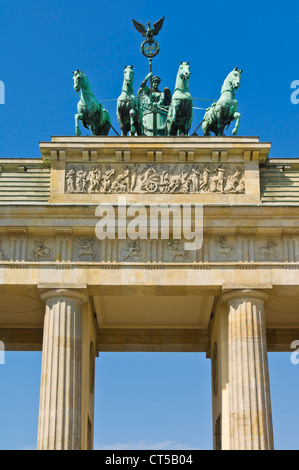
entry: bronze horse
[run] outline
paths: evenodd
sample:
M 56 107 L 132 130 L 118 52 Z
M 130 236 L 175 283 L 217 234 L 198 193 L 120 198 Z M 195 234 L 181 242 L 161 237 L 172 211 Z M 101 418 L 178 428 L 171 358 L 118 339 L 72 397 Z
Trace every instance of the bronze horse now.
M 126 136 L 129 131 L 131 135 L 142 135 L 142 115 L 139 103 L 136 98 L 133 90 L 134 76 L 133 65 L 130 66 L 125 66 L 124 73 L 124 79 L 122 88 L 122 92 L 117 101 L 117 117 L 120 127 L 122 136 Z

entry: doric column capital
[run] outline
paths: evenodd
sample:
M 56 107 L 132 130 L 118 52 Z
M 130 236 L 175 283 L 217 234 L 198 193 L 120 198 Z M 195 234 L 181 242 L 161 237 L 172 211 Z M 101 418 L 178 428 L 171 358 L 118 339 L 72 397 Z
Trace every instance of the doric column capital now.
M 253 289 L 234 289 L 236 290 L 231 290 L 223 293 L 221 300 L 228 303 L 232 301 L 244 300 L 259 301 L 265 302 L 268 298 L 268 296 L 269 296 L 267 292 L 263 290 Z
M 53 300 L 57 299 L 58 300 L 67 299 L 72 300 L 76 300 L 82 304 L 87 302 L 88 300 L 88 295 L 87 291 L 84 290 L 63 288 L 54 288 L 52 289 L 43 289 L 40 293 L 41 298 L 45 303 L 49 300 Z

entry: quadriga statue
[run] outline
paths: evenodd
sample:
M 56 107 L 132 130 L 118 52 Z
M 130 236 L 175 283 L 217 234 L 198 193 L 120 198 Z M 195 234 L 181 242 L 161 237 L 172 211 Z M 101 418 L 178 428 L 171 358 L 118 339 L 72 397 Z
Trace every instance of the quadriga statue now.
M 73 73 L 74 89 L 77 93 L 81 92 L 81 96 L 77 106 L 78 114 L 75 115 L 75 127 L 76 135 L 80 137 L 81 133 L 79 127 L 79 120 L 81 120 L 84 127 L 91 130 L 92 135 L 108 135 L 111 125 L 111 119 L 109 114 L 96 99 L 93 93 L 88 79 L 82 71 L 77 70 Z
M 239 70 L 237 66 L 233 71 L 229 73 L 224 82 L 221 91 L 221 95 L 218 101 L 214 103 L 206 110 L 202 124 L 202 129 L 205 136 L 211 135 L 211 131 L 217 136 L 223 136 L 225 127 L 228 127 L 233 120 L 237 120 L 235 126 L 232 132 L 233 135 L 237 135 L 238 131 L 241 114 L 237 112 L 238 108 L 238 103 L 235 97 L 236 91 L 240 85 L 242 70 Z

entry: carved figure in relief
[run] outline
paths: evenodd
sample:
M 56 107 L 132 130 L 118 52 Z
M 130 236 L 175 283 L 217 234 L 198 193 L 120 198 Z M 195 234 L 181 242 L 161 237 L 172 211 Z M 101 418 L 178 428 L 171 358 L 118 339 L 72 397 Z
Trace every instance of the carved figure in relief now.
M 181 185 L 180 188 L 180 192 L 183 193 L 188 193 L 189 191 L 189 187 L 191 184 L 191 180 L 190 175 L 192 168 L 191 169 L 187 166 L 184 170 L 181 171 L 181 173 L 179 177 Z
M 245 190 L 245 178 L 243 175 L 239 181 L 239 184 L 235 187 L 235 191 L 238 193 L 244 192 Z
M 240 180 L 238 179 L 241 177 L 241 173 L 238 169 L 233 175 L 229 175 L 227 178 L 226 184 L 224 190 L 227 192 L 237 192 L 237 188 L 239 184 Z
M 135 242 L 130 243 L 128 248 L 124 250 L 123 251 L 122 257 L 122 261 L 129 260 L 134 260 L 132 259 L 137 258 L 141 261 L 143 261 L 143 259 L 141 253 L 141 249 L 140 244 L 138 240 L 134 241 Z
M 192 167 L 190 176 L 192 188 L 192 192 L 197 192 L 199 191 L 200 177 L 200 173 L 198 169 L 198 167 Z
M 67 192 L 71 192 L 70 193 L 75 191 L 75 179 L 76 173 L 74 165 L 68 172 L 66 175 L 66 178 Z
M 180 176 L 175 176 L 177 177 L 174 177 L 169 185 L 169 192 L 172 193 L 179 191 L 179 189 L 181 185 L 181 180 Z
M 224 191 L 224 175 L 226 170 L 222 168 L 217 168 L 218 174 L 210 178 L 210 191 L 214 192 L 217 191 L 223 193 Z
M 159 186 L 160 182 L 160 176 L 158 172 L 157 173 L 156 165 L 147 168 L 145 172 L 140 178 L 143 182 L 141 186 L 141 191 L 146 191 L 152 193 L 152 192 L 156 192 Z
M 275 258 L 278 254 L 277 249 L 276 251 L 277 244 L 276 242 L 270 239 L 269 239 L 266 246 L 264 247 L 259 248 L 260 254 L 267 260 L 271 258 Z
M 131 180 L 131 184 L 130 191 L 133 192 L 135 188 L 137 181 L 138 174 L 137 173 L 137 167 L 134 167 L 132 171 Z
M 182 249 L 179 247 L 179 243 L 178 240 L 170 240 L 168 243 L 168 250 L 172 252 L 172 261 L 175 261 L 176 258 L 181 258 L 184 260 L 190 260 L 190 252 L 191 251 Z
M 163 171 L 161 176 L 160 181 L 159 188 L 160 186 L 160 191 L 164 193 L 168 193 L 169 191 L 169 186 L 171 182 L 171 177 L 168 169 Z
M 88 179 L 90 183 L 90 185 L 88 191 L 90 193 L 94 192 L 98 192 L 99 190 L 102 178 L 102 173 L 100 167 L 96 168 L 94 168 L 89 172 Z
M 113 191 L 118 192 L 122 192 L 129 191 L 130 189 L 130 176 L 129 178 L 130 169 L 128 168 L 126 168 L 124 172 L 125 173 L 120 174 L 112 184 L 111 189 Z
M 0 261 L 8 261 L 8 257 L 5 253 L 1 247 L 0 249 Z
M 202 173 L 202 176 L 200 184 L 200 190 L 202 190 L 207 191 L 209 188 L 209 181 L 210 173 L 212 173 L 216 171 L 214 170 L 210 170 L 206 167 L 205 167 Z
M 80 240 L 82 239 L 77 239 L 77 241 L 80 245 L 77 252 L 78 257 L 80 258 L 83 256 L 91 256 L 93 260 L 94 259 L 96 255 L 93 250 L 93 241 L 92 239 L 88 239 Z
M 215 240 L 215 243 L 219 246 L 219 250 L 221 257 L 221 262 L 222 260 L 223 254 L 225 257 L 225 261 L 229 259 L 231 255 L 233 248 L 233 246 L 229 246 L 227 243 L 226 237 L 224 236 L 220 236 L 218 240 Z
M 46 240 L 42 239 L 37 241 L 36 240 L 34 241 L 35 245 L 35 249 L 32 251 L 32 255 L 35 260 L 44 259 L 48 259 L 51 255 L 51 250 L 50 248 L 45 246 L 45 241 Z
M 76 187 L 78 192 L 84 192 L 86 191 L 88 182 L 87 179 L 88 172 L 83 170 L 83 169 L 82 165 L 80 169 L 76 174 Z
M 115 173 L 115 169 L 111 169 L 110 167 L 107 167 L 105 175 L 103 175 L 102 180 L 103 188 L 102 186 L 102 191 L 105 192 L 111 192 L 111 179 L 112 177 Z

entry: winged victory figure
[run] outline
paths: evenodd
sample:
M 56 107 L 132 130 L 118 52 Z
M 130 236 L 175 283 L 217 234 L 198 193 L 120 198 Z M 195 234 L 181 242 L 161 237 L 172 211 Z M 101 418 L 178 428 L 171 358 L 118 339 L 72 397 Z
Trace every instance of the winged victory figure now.
M 137 31 L 141 33 L 143 37 L 148 38 L 152 38 L 157 35 L 161 29 L 162 28 L 165 16 L 164 16 L 152 25 L 154 26 L 152 28 L 150 22 L 147 22 L 147 24 L 148 28 L 147 28 L 142 24 L 138 22 L 133 19 L 133 23 Z

